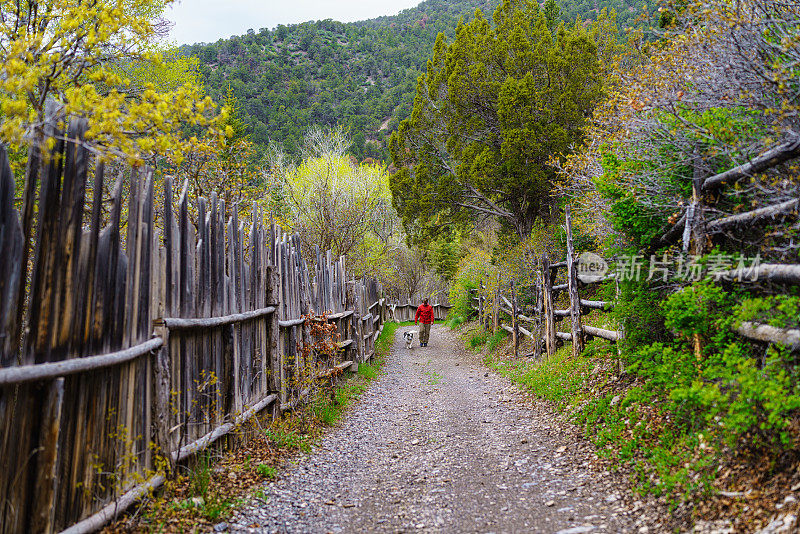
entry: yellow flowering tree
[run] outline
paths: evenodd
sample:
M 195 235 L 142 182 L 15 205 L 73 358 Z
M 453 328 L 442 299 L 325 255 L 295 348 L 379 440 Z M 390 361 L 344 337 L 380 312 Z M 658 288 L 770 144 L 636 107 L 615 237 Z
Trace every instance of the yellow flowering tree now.
M 172 0 L 33 0 L 25 2 L 0 0 L 0 140 L 13 146 L 25 145 L 41 138 L 46 103 L 51 100 L 63 105 L 65 114 L 91 119 L 87 139 L 98 152 L 122 154 L 135 163 L 154 153 L 168 154 L 179 161 L 190 140 L 183 139 L 182 132 L 187 125 L 210 126 L 213 104 L 194 79 L 172 75 L 182 60 L 174 56 L 166 63 L 154 44 L 164 30 L 163 11 Z
M 310 245 L 318 244 L 321 250 L 331 249 L 335 254 L 350 256 L 356 252 L 368 234 L 372 234 L 381 247 L 386 243 L 381 237 L 393 213 L 385 167 L 374 165 L 354 165 L 346 155 L 326 153 L 311 159 L 304 160 L 298 168 L 285 175 L 287 198 L 293 214 L 294 225 L 304 242 Z
M 408 251 L 399 218 L 392 206 L 386 167 L 380 164 L 358 163 L 347 154 L 351 140 L 341 127 L 330 129 L 312 128 L 305 136 L 302 161 L 297 165 L 287 164 L 284 155 L 274 146 L 269 157 L 274 186 L 282 196 L 287 220 L 281 221 L 285 228 L 299 233 L 304 254 L 311 262 L 315 261 L 315 246 L 322 251 L 331 250 L 335 256 L 346 256 L 348 272 L 354 276 L 370 275 L 380 279 L 389 294 L 396 296 L 401 292 L 403 269 Z

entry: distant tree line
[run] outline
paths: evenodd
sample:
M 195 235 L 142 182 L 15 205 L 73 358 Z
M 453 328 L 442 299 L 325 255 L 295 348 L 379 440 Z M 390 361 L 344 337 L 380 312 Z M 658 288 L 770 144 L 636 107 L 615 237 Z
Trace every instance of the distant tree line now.
M 428 0 L 416 7 L 405 10 L 398 15 L 345 24 L 330 19 L 293 25 L 279 25 L 273 29 L 262 28 L 213 43 L 184 46 L 181 51 L 198 59 L 200 76 L 209 95 L 217 102 L 223 102 L 229 86 L 242 106 L 242 113 L 253 143 L 262 150 L 272 141 L 279 143 L 288 156 L 295 158 L 299 155 L 305 132 L 313 126 L 330 127 L 340 125 L 348 131 L 353 143 L 349 153 L 359 160 L 369 158 L 388 161 L 387 140 L 400 122 L 409 115 L 418 77 L 423 73 L 437 37 L 441 33 L 452 39 L 459 20 L 471 21 L 477 8 L 490 15 L 500 2 L 496 0 L 466 0 L 451 2 Z M 619 0 L 601 0 L 588 5 L 571 5 L 569 1 L 556 3 L 552 0 L 548 13 L 565 22 L 574 23 L 576 15 L 586 20 L 596 18 L 596 9 L 611 8 L 621 13 L 620 21 L 633 23 L 631 6 Z

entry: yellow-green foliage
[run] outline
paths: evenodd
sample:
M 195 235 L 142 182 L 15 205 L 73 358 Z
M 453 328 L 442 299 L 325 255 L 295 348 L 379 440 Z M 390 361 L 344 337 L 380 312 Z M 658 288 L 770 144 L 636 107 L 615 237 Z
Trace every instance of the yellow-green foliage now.
M 162 171 L 188 180 L 191 188 L 190 193 L 195 196 L 208 198 L 214 193 L 225 202 L 225 220 L 231 217 L 234 210 L 238 213 L 240 221 L 252 220 L 254 205 L 264 213 L 268 213 L 280 223 L 285 210 L 283 205 L 282 190 L 275 180 L 269 180 L 264 174 L 256 147 L 247 134 L 247 129 L 241 119 L 242 113 L 241 107 L 230 86 L 223 105 L 225 113 L 217 122 L 217 129 L 210 131 L 200 139 L 191 137 L 191 148 L 180 163 L 172 161 L 162 167 Z M 185 62 L 186 68 L 191 68 L 193 61 L 178 57 L 176 61 Z
M 65 0 L 45 0 L 31 3 L 1 0 L 0 41 L 2 52 L 0 64 L 0 140 L 13 145 L 24 145 L 37 137 L 37 128 L 43 122 L 46 102 L 50 98 L 65 105 L 66 114 L 91 118 L 87 139 L 97 148 L 121 153 L 136 161 L 153 153 L 166 154 L 179 161 L 190 143 L 182 138 L 182 131 L 188 125 L 211 126 L 214 106 L 210 98 L 204 98 L 188 63 L 169 52 L 166 60 L 153 45 L 157 36 L 156 23 L 171 0 L 97 0 L 87 1 Z
M 295 227 L 307 242 L 319 245 L 321 250 L 331 249 L 335 256 L 352 254 L 360 245 L 365 244 L 365 237 L 370 234 L 377 235 L 391 209 L 390 196 L 385 169 L 382 165 L 356 165 L 344 154 L 328 152 L 305 160 L 296 168 L 288 170 L 283 176 Z
M 452 281 L 450 292 L 450 300 L 454 307 L 451 311 L 451 317 L 467 318 L 470 314 L 470 298 L 476 295 L 481 295 L 492 304 L 497 288 L 501 288 L 505 295 L 511 282 L 515 283 L 521 301 L 529 289 L 538 283 L 536 274 L 539 270 L 540 260 L 543 254 L 547 253 L 551 261 L 559 261 L 565 256 L 563 230 L 538 223 L 532 226 L 531 234 L 521 240 L 514 236 L 506 234 L 500 236 L 497 243 L 490 242 L 468 247 Z M 473 289 L 479 289 L 477 294 L 469 293 Z
M 535 283 L 534 273 L 538 271 L 540 258 L 546 253 L 551 263 L 562 260 L 566 256 L 565 241 L 563 230 L 558 226 L 548 226 L 540 222 L 533 225 L 531 232 L 527 237 L 520 240 L 515 237 L 509 237 L 500 241 L 493 254 L 493 261 L 496 271 L 500 277 L 500 283 L 504 286 L 513 281 L 519 286 L 531 285 Z
M 466 318 L 472 313 L 471 308 L 472 289 L 479 288 L 482 280 L 486 280 L 490 287 L 495 277 L 490 276 L 493 271 L 493 267 L 490 262 L 491 258 L 487 252 L 476 248 L 470 248 L 462 260 L 451 285 L 449 297 L 452 307 L 450 313 L 451 317 L 459 317 Z M 487 287 L 487 292 L 492 292 L 491 288 Z
M 200 64 L 198 58 L 184 55 L 177 48 L 167 48 L 162 50 L 155 49 L 154 53 L 160 57 L 160 61 L 130 61 L 119 64 L 109 65 L 109 70 L 114 70 L 121 76 L 130 80 L 129 92 L 133 93 L 144 88 L 148 83 L 152 85 L 154 90 L 164 93 L 170 91 L 175 91 L 187 83 L 202 88 L 202 84 L 199 70 Z
M 285 193 L 285 201 L 289 211 L 287 225 L 298 233 L 309 257 L 313 257 L 315 244 L 321 250 L 331 250 L 334 256 L 344 255 L 347 260 L 347 269 L 355 276 L 369 275 L 378 278 L 389 290 L 401 286 L 404 267 L 413 268 L 413 259 L 408 257 L 400 222 L 392 205 L 385 165 L 379 164 L 354 163 L 344 151 L 349 142 L 341 131 L 324 133 L 309 132 L 309 136 L 328 136 L 322 140 L 316 139 L 317 145 L 307 151 L 309 155 L 296 167 L 275 169 Z M 338 137 L 343 146 L 336 146 Z

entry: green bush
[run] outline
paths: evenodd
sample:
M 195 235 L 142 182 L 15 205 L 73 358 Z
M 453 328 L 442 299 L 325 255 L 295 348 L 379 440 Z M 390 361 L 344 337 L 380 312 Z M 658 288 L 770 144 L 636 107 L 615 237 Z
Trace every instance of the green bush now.
M 446 326 L 452 330 L 458 329 L 465 321 L 464 317 L 459 315 L 454 315 L 451 313 L 449 319 L 445 323 Z
M 600 194 L 611 202 L 610 211 L 606 215 L 618 232 L 628 237 L 637 249 L 646 249 L 662 229 L 662 219 L 657 210 L 641 202 L 638 192 L 632 189 L 627 182 L 627 174 L 637 174 L 649 166 L 649 162 L 629 161 L 621 161 L 613 152 L 605 151 L 602 156 L 603 174 L 594 180 L 597 189 Z
M 485 345 L 487 341 L 489 336 L 488 332 L 481 330 L 481 331 L 473 333 L 469 338 L 467 342 L 467 346 L 471 349 L 479 348 Z
M 733 329 L 735 323 L 744 318 L 766 318 L 770 306 L 781 307 L 774 321 L 781 324 L 796 320 L 797 298 L 779 297 L 748 299 L 738 305 L 739 291 L 727 291 L 711 281 L 702 281 L 675 293 L 666 299 L 661 307 L 665 317 L 665 326 L 676 335 L 671 343 L 655 343 L 643 346 L 627 354 L 628 370 L 645 379 L 645 388 L 659 398 L 663 410 L 671 415 L 675 429 L 683 433 L 705 431 L 716 437 L 721 445 L 733 447 L 747 434 L 755 446 L 771 446 L 791 441 L 787 431 L 794 411 L 800 408 L 800 392 L 796 367 L 788 349 L 772 346 L 768 350 L 761 367 L 751 344 L 738 338 Z
M 478 288 L 478 281 L 458 276 L 452 284 L 449 295 L 450 301 L 452 306 L 449 312 L 452 316 L 456 316 L 466 318 L 475 314 L 471 306 L 472 290 Z
M 189 493 L 194 496 L 207 497 L 212 480 L 212 463 L 210 454 L 206 452 L 199 455 L 197 461 L 190 474 Z
M 459 316 L 467 320 L 475 314 L 472 308 L 472 290 L 479 288 L 480 281 L 486 279 L 491 265 L 491 259 L 486 253 L 472 249 L 462 260 L 451 282 L 449 299 L 452 306 L 448 314 L 453 317 Z
M 612 313 L 615 321 L 623 326 L 625 332 L 625 336 L 621 343 L 622 349 L 631 349 L 657 341 L 668 341 L 669 337 L 665 329 L 663 311 L 660 306 L 662 294 L 651 287 L 649 282 L 643 281 L 624 281 L 619 284 L 620 293 Z
M 289 450 L 301 450 L 304 452 L 311 452 L 311 437 L 301 433 L 296 430 L 269 429 L 265 431 L 265 436 L 279 448 L 285 448 Z
M 735 304 L 736 294 L 726 291 L 711 280 L 704 280 L 674 293 L 667 298 L 662 305 L 665 318 L 665 326 L 674 332 L 687 337 L 698 335 L 707 340 L 715 340 L 718 348 L 720 344 L 729 342 L 732 338 L 729 327 L 723 332 L 719 332 L 718 326 L 731 326 L 726 324 Z M 721 339 L 718 334 L 724 335 Z
M 751 321 L 767 324 L 780 328 L 800 328 L 800 297 L 787 295 L 775 295 L 764 297 L 750 298 L 743 301 L 738 310 L 736 317 L 736 322 Z

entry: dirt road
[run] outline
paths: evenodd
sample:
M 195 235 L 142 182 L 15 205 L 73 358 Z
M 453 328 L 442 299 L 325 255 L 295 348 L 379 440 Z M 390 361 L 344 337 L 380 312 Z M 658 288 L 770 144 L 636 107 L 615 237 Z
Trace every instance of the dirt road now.
M 503 378 L 487 371 L 450 330 L 435 324 L 428 347 L 405 350 L 400 341 L 400 332 L 385 367 L 385 374 L 378 378 L 337 428 L 328 433 L 314 452 L 303 456 L 280 473 L 279 479 L 264 486 L 265 501 L 257 499 L 242 508 L 229 523 L 230 530 L 238 532 L 443 532 L 537 532 L 571 534 L 587 532 L 653 532 L 647 508 L 630 496 L 618 477 L 597 468 L 592 447 L 546 408 L 536 405 Z

